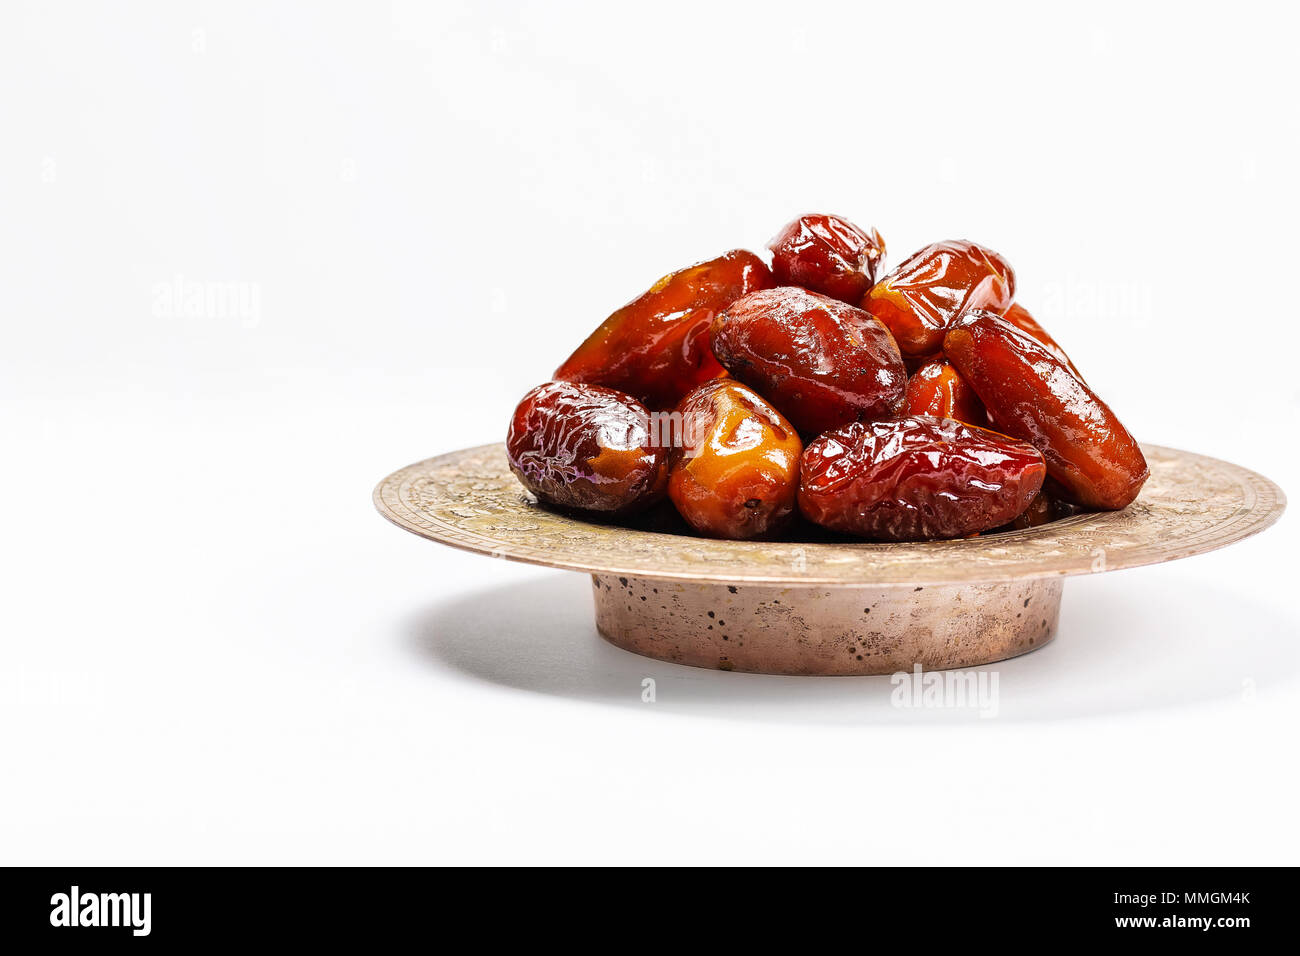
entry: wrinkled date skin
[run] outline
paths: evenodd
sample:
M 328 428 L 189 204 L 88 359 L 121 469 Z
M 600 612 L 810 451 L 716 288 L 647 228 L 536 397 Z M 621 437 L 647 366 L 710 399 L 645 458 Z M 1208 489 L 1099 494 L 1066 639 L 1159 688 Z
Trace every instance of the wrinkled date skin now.
M 893 417 L 902 405 L 908 375 L 889 331 L 863 311 L 851 305 L 795 287 L 787 286 L 753 293 L 736 302 L 714 319 L 711 335 L 713 353 L 733 377 L 755 388 L 804 434 L 815 435 L 853 420 Z
M 646 407 L 625 393 L 595 385 L 551 381 L 530 391 L 517 407 L 509 427 L 506 444 L 509 466 L 524 486 L 544 502 L 561 507 L 614 515 L 634 512 L 663 498 L 666 485 L 667 454 L 652 441 L 650 416 Z
M 1148 475 L 1148 468 L 1139 446 L 1111 410 L 1071 369 L 1044 345 L 995 314 L 977 311 L 966 314 L 944 338 L 944 353 L 980 397 L 996 429 L 1031 443 L 1043 453 L 1051 476 L 1068 500 L 1088 508 L 1111 510 L 1123 509 L 1135 499 Z
M 802 443 L 793 426 L 753 390 L 736 381 L 722 379 L 701 385 L 685 397 L 676 411 L 680 413 L 680 439 L 670 455 L 669 496 L 683 518 L 699 533 L 719 538 L 751 539 L 768 537 L 786 527 L 795 512 Z
M 810 214 L 799 217 L 788 224 L 767 244 L 773 255 L 772 272 L 778 284 L 799 286 L 856 305 L 874 284 L 877 270 L 885 255 L 885 243 L 876 229 L 867 231 L 836 215 Z
M 716 313 L 744 295 L 773 285 L 771 274 L 761 259 L 746 250 L 736 250 L 665 276 L 643 294 L 609 316 L 555 372 L 554 379 L 603 385 L 627 392 L 654 409 L 671 409 L 692 387 L 719 376 L 722 370 L 709 350 L 708 327 Z
M 912 416 L 890 421 L 852 423 L 825 434 L 807 447 L 801 461 L 800 512 L 811 521 L 834 530 L 876 540 L 899 541 L 963 537 L 1004 525 L 1022 513 L 1040 489 L 1047 472 L 1043 457 L 1033 446 L 986 430 L 928 416 Z
M 1083 378 L 1064 350 L 1033 316 L 1020 304 L 1013 304 L 1003 315 L 1003 318 L 1041 344 L 1059 359 L 1079 378 Z
M 908 415 L 924 415 L 952 419 L 977 427 L 984 427 L 988 420 L 983 406 L 972 388 L 948 362 L 938 361 L 925 364 L 912 375 L 907 386 L 903 414 Z
M 968 241 L 956 240 L 932 244 L 914 254 L 876 284 L 862 300 L 861 306 L 886 325 L 893 334 L 902 353 L 907 356 L 934 357 L 940 352 L 945 332 L 965 310 L 979 308 L 1001 313 L 1011 305 L 1015 287 L 1014 271 L 998 253 Z

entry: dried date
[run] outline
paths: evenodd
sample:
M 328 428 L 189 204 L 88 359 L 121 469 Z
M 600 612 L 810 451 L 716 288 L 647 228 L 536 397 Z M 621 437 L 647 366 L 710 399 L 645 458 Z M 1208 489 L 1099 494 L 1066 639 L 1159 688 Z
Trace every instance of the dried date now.
M 996 429 L 1031 443 L 1043 453 L 1050 474 L 1068 500 L 1085 507 L 1112 510 L 1124 508 L 1135 499 L 1148 475 L 1148 466 L 1138 445 L 1110 408 L 1049 348 L 996 314 L 976 310 L 966 314 L 944 338 L 944 353 L 980 397 Z
M 987 430 L 928 416 L 912 416 L 890 421 L 852 423 L 820 437 L 806 447 L 801 462 L 799 509 L 809 520 L 831 529 L 876 540 L 899 541 L 963 537 L 1006 524 L 1021 513 L 1039 491 L 1047 471 L 1042 456 L 1033 446 Z
M 904 415 L 929 415 L 935 417 L 953 419 L 979 428 L 987 424 L 987 416 L 979 399 L 971 387 L 948 362 L 936 361 L 924 365 L 911 375 L 907 386 L 904 407 Z
M 722 379 L 698 386 L 680 402 L 672 423 L 679 431 L 670 459 L 668 494 L 681 515 L 697 532 L 718 538 L 749 539 L 768 537 L 786 526 L 794 515 L 802 444 L 794 427 L 757 393 L 739 382 Z
M 960 314 L 968 309 L 981 308 L 1001 313 L 1011 305 L 1015 288 L 1015 275 L 1009 264 L 997 253 L 966 240 L 937 242 L 920 250 L 879 281 L 862 300 L 861 306 L 886 325 L 893 334 L 902 353 L 907 356 L 927 357 L 936 355 L 941 349 L 944 334 Z
M 714 319 L 711 335 L 713 353 L 732 376 L 756 389 L 804 434 L 814 435 L 850 421 L 895 416 L 902 405 L 908 375 L 889 331 L 860 308 L 795 287 L 780 287 L 748 294 L 721 313 Z
M 723 373 L 709 348 L 708 328 L 716 313 L 751 291 L 772 287 L 773 281 L 767 266 L 754 253 L 736 249 L 722 256 L 661 277 L 650 289 L 609 316 L 555 372 L 554 379 L 603 385 L 627 392 L 654 409 L 669 409 L 691 388 Z
M 856 305 L 872 286 L 886 250 L 884 241 L 875 229 L 864 230 L 838 215 L 808 214 L 797 218 L 785 226 L 768 244 L 772 254 L 772 272 L 778 284 L 799 286 Z
M 667 453 L 652 440 L 650 412 L 630 395 L 600 386 L 553 381 L 531 390 L 516 408 L 507 435 L 506 447 L 509 466 L 524 486 L 544 502 L 562 507 L 616 515 L 638 510 L 662 498 L 666 487 Z

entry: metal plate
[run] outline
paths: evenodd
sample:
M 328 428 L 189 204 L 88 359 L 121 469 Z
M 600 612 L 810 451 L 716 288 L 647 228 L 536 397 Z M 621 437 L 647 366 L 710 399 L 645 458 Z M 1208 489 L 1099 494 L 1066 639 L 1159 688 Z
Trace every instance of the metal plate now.
M 1012 581 L 1108 571 L 1156 563 L 1210 551 L 1253 535 L 1273 524 L 1285 509 L 1285 498 L 1279 486 L 1256 473 L 1214 458 L 1152 445 L 1142 445 L 1152 473 L 1138 500 L 1123 511 L 1081 515 L 1033 529 L 959 540 L 915 543 L 778 543 L 734 542 L 639 530 L 581 520 L 540 507 L 509 471 L 501 443 L 444 454 L 403 468 L 382 480 L 373 494 L 377 508 L 387 519 L 415 534 L 466 550 L 544 566 L 659 580 L 817 587 L 906 587 Z

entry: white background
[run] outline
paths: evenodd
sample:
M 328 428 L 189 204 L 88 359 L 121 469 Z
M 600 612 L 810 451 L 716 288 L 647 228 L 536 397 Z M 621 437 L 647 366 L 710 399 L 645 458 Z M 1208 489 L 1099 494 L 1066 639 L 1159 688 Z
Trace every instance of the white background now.
M 1001 251 L 1017 267 L 1024 301 L 1141 439 L 1221 456 L 1296 488 L 1297 116 L 1293 22 L 1285 5 L 1056 5 L 704 4 L 6 4 L 0 27 L 0 395 L 3 411 L 0 652 L 0 861 L 7 863 L 458 862 L 1297 863 L 1296 703 L 1300 684 L 1294 519 L 1228 550 L 1171 565 L 1069 581 L 1057 641 L 1000 667 L 1000 716 L 891 709 L 887 679 L 793 680 L 658 665 L 604 645 L 593 631 L 587 579 L 468 556 L 397 531 L 373 512 L 369 492 L 382 475 L 417 458 L 502 438 L 512 405 L 608 313 L 666 271 L 740 245 L 757 249 L 795 213 L 830 210 L 882 229 L 894 263 L 927 241 L 968 236 Z M 161 291 L 181 283 L 242 282 L 258 307 L 237 315 L 169 306 Z M 641 703 L 644 676 L 658 680 L 656 704 Z

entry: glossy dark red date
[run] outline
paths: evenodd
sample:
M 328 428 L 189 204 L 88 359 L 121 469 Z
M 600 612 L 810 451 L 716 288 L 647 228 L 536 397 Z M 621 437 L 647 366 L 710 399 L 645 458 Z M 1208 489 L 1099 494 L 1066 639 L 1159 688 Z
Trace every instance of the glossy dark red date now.
M 617 516 L 637 510 L 662 498 L 666 487 L 666 451 L 653 442 L 650 415 L 645 406 L 625 393 L 595 385 L 553 381 L 530 391 L 516 408 L 506 439 L 508 465 L 524 486 L 546 504 Z
M 769 268 L 754 253 L 736 249 L 720 257 L 682 269 L 661 278 L 649 290 L 608 317 L 555 372 L 554 379 L 603 385 L 627 392 L 654 409 L 672 408 L 691 388 L 723 373 L 709 348 L 708 328 L 716 313 L 747 293 L 773 286 Z
M 799 286 L 856 305 L 872 286 L 886 250 L 884 241 L 875 229 L 865 230 L 837 215 L 809 214 L 799 217 L 786 225 L 768 244 L 772 254 L 772 272 L 778 284 Z
M 801 462 L 799 509 L 807 519 L 830 529 L 874 540 L 898 541 L 963 537 L 1003 525 L 1020 515 L 1040 489 L 1047 471 L 1041 454 L 1029 444 L 958 422 L 926 416 L 913 416 L 890 421 L 852 423 L 832 431 L 806 446 Z
M 941 351 L 944 334 L 962 312 L 977 307 L 1001 313 L 1011 305 L 1015 288 L 1015 277 L 1011 266 L 996 252 L 966 240 L 955 240 L 932 244 L 914 254 L 876 284 L 860 304 L 891 330 L 903 355 L 931 358 Z
M 909 377 L 904 406 L 904 415 L 924 415 L 952 419 L 977 427 L 986 426 L 988 418 L 978 397 L 953 366 L 946 362 L 938 361 L 925 364 Z
M 1134 501 L 1149 473 L 1141 448 L 1111 410 L 1053 351 L 996 314 L 976 310 L 965 315 L 944 338 L 944 353 L 980 397 L 996 429 L 1034 444 L 1046 459 L 1049 473 L 1069 500 L 1089 508 L 1120 509 Z
M 894 416 L 901 406 L 908 376 L 889 331 L 860 308 L 799 288 L 786 286 L 752 293 L 732 304 L 714 319 L 711 336 L 713 353 L 732 376 L 756 389 L 805 435 L 814 435 L 847 422 Z

